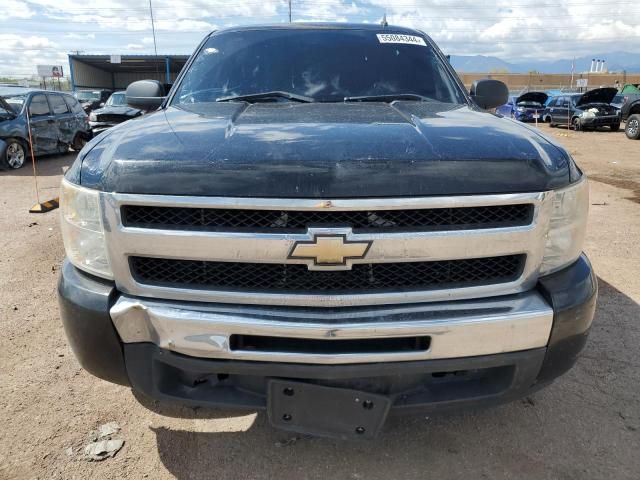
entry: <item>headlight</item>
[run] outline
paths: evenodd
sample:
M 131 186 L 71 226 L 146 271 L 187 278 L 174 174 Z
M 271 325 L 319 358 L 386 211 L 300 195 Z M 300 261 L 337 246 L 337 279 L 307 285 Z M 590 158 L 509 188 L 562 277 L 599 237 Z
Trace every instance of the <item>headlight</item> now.
M 113 278 L 106 247 L 101 216 L 98 191 L 85 188 L 75 185 L 63 179 L 61 189 L 61 228 L 66 254 L 71 263 L 80 269 L 92 274 L 109 279 Z
M 542 261 L 540 273 L 544 275 L 559 270 L 575 261 L 580 255 L 582 251 L 585 237 L 589 203 L 589 193 L 587 180 L 584 176 L 580 181 L 566 188 L 553 192 L 550 222 L 546 240 L 544 256 Z
M 525 110 L 525 108 L 523 107 L 518 107 L 517 110 L 519 112 L 524 112 Z
M 92 113 L 89 116 L 89 121 L 93 122 L 97 122 L 97 118 L 96 114 Z

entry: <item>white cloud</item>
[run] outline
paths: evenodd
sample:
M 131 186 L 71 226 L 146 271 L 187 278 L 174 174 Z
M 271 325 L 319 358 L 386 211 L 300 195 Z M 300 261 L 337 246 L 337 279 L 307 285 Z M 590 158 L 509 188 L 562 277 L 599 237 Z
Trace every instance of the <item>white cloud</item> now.
M 35 13 L 29 6 L 27 3 L 22 0 L 3 0 L 2 15 L 6 18 L 28 18 L 32 17 Z
M 14 34 L 0 34 L 0 44 L 3 48 L 0 52 L 0 74 L 5 75 L 31 75 L 36 73 L 36 64 L 55 64 L 66 65 L 66 56 L 55 52 L 57 44 L 46 37 L 34 35 L 28 36 L 22 36 Z
M 379 0 L 369 0 L 374 4 L 386 9 L 389 23 L 423 29 L 449 54 L 485 54 L 494 55 L 510 60 L 568 58 L 611 49 L 626 49 L 619 43 L 630 36 L 640 39 L 640 33 L 636 27 L 640 22 L 640 9 L 630 1 L 607 3 L 597 0 L 590 3 L 562 0 L 549 7 L 532 1 L 526 2 L 518 0 L 516 7 L 512 1 L 498 0 L 490 4 L 480 4 L 476 1 L 462 0 L 455 2 L 440 0 L 403 0 L 401 4 Z
M 68 33 L 63 36 L 66 39 L 88 40 L 93 40 L 97 37 L 92 33 L 86 34 L 72 33 Z
M 313 22 L 343 22 L 348 21 L 348 17 L 361 14 L 366 7 L 359 8 L 354 2 L 346 2 L 339 0 L 324 0 L 317 3 L 312 1 L 300 4 L 293 3 L 293 7 L 292 16 L 294 21 Z
M 55 46 L 55 43 L 50 40 L 46 37 L 33 35 L 27 36 L 23 36 L 15 34 L 0 34 L 0 42 L 3 46 L 3 48 L 27 49 L 32 48 L 37 48 Z
M 319 21 L 379 23 L 385 11 L 390 24 L 418 28 L 430 35 L 446 53 L 465 55 L 479 54 L 494 55 L 510 61 L 537 59 L 567 58 L 613 50 L 634 50 L 640 36 L 640 5 L 629 0 L 608 3 L 603 0 L 556 0 L 553 5 L 546 6 L 534 0 L 498 0 L 492 3 L 479 3 L 475 0 L 402 0 L 397 2 L 385 0 L 299 0 L 292 3 L 294 21 Z M 3 15 L 0 19 L 0 72 L 33 70 L 33 57 L 51 62 L 66 58 L 67 51 L 81 50 L 87 53 L 122 53 L 126 50 L 134 50 L 139 53 L 153 53 L 154 48 L 147 0 L 2 0 Z M 158 53 L 191 53 L 205 34 L 221 26 L 255 23 L 273 23 L 286 22 L 288 17 L 288 0 L 253 0 L 229 2 L 225 0 L 153 0 Z

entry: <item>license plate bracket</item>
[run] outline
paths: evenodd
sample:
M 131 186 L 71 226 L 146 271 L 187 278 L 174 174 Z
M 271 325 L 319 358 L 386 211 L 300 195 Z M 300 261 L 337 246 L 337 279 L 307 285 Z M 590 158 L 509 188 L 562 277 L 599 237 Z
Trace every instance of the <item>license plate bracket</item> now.
M 271 379 L 268 384 L 268 414 L 270 422 L 277 428 L 309 435 L 349 439 L 374 438 L 379 432 L 383 425 L 391 405 L 391 399 L 386 396 L 348 389 L 277 379 Z

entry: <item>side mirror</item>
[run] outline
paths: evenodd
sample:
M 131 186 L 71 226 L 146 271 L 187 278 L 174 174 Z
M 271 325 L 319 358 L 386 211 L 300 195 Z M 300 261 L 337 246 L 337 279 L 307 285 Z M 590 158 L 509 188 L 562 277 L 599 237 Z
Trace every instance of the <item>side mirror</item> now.
M 105 102 L 101 102 L 99 106 L 100 106 L 100 108 L 104 107 L 105 106 Z
M 507 103 L 509 95 L 508 88 L 503 82 L 497 80 L 487 79 L 482 79 L 474 82 L 471 88 L 470 95 L 478 106 L 486 110 L 498 107 Z
M 165 98 L 165 90 L 163 86 L 159 81 L 153 80 L 141 80 L 131 83 L 126 90 L 126 96 L 127 104 L 135 108 L 143 110 L 155 110 L 161 105 Z

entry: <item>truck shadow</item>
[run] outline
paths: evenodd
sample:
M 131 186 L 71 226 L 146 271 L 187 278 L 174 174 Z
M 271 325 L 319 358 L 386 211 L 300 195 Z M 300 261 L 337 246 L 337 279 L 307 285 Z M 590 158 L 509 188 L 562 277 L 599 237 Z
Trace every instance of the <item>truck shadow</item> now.
M 502 406 L 439 416 L 415 416 L 389 417 L 381 435 L 373 441 L 341 441 L 308 437 L 274 430 L 265 415 L 225 410 L 192 409 L 142 402 L 160 415 L 209 420 L 197 424 L 198 431 L 177 430 L 165 427 L 153 428 L 160 460 L 167 470 L 178 479 L 232 478 L 462 478 L 583 478 L 588 470 L 596 479 L 612 468 L 623 472 L 634 460 L 633 446 L 640 423 L 640 305 L 605 281 L 599 279 L 600 297 L 589 341 L 579 361 L 571 371 L 552 385 L 530 397 Z M 625 454 L 613 450 L 624 444 L 630 445 Z

